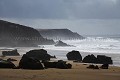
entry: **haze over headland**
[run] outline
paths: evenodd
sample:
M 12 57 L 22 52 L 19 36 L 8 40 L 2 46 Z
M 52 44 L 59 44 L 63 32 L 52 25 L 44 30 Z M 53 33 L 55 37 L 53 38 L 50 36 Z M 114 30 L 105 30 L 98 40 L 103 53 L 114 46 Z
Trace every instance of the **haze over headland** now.
M 80 34 L 95 34 L 107 35 L 120 34 L 120 28 L 120 0 L 34 0 L 36 1 L 31 0 L 27 0 L 23 1 L 19 0 L 0 0 L 0 18 L 6 20 L 15 22 L 21 24 L 30 26 L 34 28 L 50 29 L 60 28 L 67 28 L 75 32 L 77 32 Z

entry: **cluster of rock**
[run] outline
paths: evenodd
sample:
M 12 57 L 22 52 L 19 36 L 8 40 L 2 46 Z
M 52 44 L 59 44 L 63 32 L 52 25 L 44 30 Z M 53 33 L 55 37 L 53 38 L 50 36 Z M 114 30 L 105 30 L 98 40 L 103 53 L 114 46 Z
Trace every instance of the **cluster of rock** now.
M 15 60 L 10 58 L 6 60 L 4 60 L 0 59 L 0 68 L 13 68 L 28 69 L 39 69 L 52 68 L 67 69 L 71 69 L 72 67 L 72 65 L 71 64 L 66 62 L 67 61 L 60 60 L 52 62 L 49 60 L 54 57 L 50 55 L 49 55 L 46 50 L 42 49 L 38 49 L 40 50 L 31 50 L 22 56 L 21 60 L 20 61 L 18 66 L 17 67 L 11 62 L 13 61 L 17 61 Z M 68 52 L 66 55 L 68 59 L 68 60 L 79 61 L 77 62 L 92 63 L 99 64 L 103 64 L 100 68 L 104 69 L 108 69 L 109 65 L 109 64 L 113 64 L 111 57 L 108 57 L 104 55 L 97 55 L 97 57 L 96 57 L 92 54 L 87 56 L 82 59 L 82 57 L 79 51 L 70 51 L 72 52 Z M 90 65 L 90 66 L 86 68 L 97 69 L 98 69 L 98 66 Z
M 52 58 L 54 57 L 50 55 L 49 55 L 46 50 L 42 49 L 38 50 L 32 50 L 23 55 L 23 56 L 20 61 L 19 64 L 19 68 L 26 69 L 37 69 L 52 68 L 56 68 L 65 69 L 69 69 L 73 66 L 70 64 L 66 64 L 66 62 L 61 60 L 56 62 L 49 62 L 51 57 Z
M 71 69 L 72 67 L 73 66 L 69 63 L 66 63 L 66 61 L 60 60 L 54 62 L 50 62 L 50 58 L 53 58 L 54 56 L 49 55 L 46 50 L 42 49 L 38 49 L 40 50 L 31 50 L 22 56 L 21 60 L 20 61 L 18 66 L 16 66 L 11 62 L 13 61 L 17 61 L 14 59 L 9 58 L 6 60 L 2 60 L 1 58 L 0 63 L 0 68 L 6 68 L 21 69 L 33 69 L 33 70 L 37 69 L 37 70 L 41 69 L 52 68 L 67 69 Z
M 111 58 L 112 57 L 110 57 L 103 55 L 97 55 L 97 57 L 95 57 L 92 53 L 91 55 L 87 55 L 87 56 L 83 58 L 83 59 L 82 61 L 82 57 L 79 51 L 72 51 L 66 54 L 68 55 L 66 55 L 69 61 L 70 60 L 86 63 L 91 63 L 100 64 L 104 64 L 100 67 L 103 69 L 108 69 L 109 65 L 109 64 L 113 64 L 113 62 Z M 96 65 L 95 68 L 97 68 Z M 90 65 L 90 67 L 91 67 L 91 66 Z
M 86 68 L 91 69 L 100 69 L 98 68 L 104 69 L 108 69 L 109 65 L 110 64 L 103 64 L 102 66 L 98 67 L 98 65 L 92 65 L 94 64 L 90 65 Z

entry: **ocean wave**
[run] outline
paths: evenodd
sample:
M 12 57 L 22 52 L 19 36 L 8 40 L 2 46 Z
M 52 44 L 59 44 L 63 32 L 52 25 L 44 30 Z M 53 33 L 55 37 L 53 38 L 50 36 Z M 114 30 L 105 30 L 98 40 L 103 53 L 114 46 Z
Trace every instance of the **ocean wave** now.
M 76 46 L 77 47 L 73 49 L 81 51 L 87 52 L 85 51 L 89 52 L 93 52 L 108 53 L 120 53 L 120 40 L 118 40 L 111 38 L 97 37 L 86 37 L 85 39 L 81 40 L 70 40 L 62 41 L 68 44 Z

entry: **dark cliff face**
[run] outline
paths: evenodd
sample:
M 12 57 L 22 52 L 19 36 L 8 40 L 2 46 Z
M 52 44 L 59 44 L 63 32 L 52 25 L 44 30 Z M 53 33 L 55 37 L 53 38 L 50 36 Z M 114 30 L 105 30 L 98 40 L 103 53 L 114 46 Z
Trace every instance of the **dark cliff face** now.
M 77 33 L 75 33 L 71 31 L 68 29 L 37 29 L 39 32 L 44 38 L 58 40 L 71 40 L 78 39 L 82 39 L 85 38 Z
M 49 43 L 49 44 L 54 42 L 51 40 L 44 39 L 37 30 L 30 27 L 25 26 L 18 24 L 13 23 L 1 20 L 0 21 L 0 46 L 15 46 L 19 47 L 20 46 L 37 46 L 38 44 L 42 44 L 46 43 L 45 44 Z

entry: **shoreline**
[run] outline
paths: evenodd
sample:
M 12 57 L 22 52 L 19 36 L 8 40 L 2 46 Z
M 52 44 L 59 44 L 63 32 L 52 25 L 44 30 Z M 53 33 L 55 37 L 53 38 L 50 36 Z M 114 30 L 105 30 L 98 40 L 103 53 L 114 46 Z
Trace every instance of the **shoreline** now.
M 120 67 L 120 54 L 116 54 L 104 53 L 99 53 L 93 52 L 95 53 L 91 52 L 85 52 L 79 51 L 81 55 L 83 58 L 88 55 L 90 54 L 94 54 L 95 56 L 100 55 L 105 55 L 111 57 L 112 57 L 113 62 L 113 66 L 117 66 Z M 43 48 L 43 49 L 47 50 L 48 54 L 52 55 L 56 55 L 57 58 L 61 60 L 62 59 L 63 60 L 67 60 L 66 54 L 71 51 L 73 50 L 66 51 L 68 50 L 55 50 Z M 34 49 L 41 49 L 38 47 L 17 47 L 14 49 L 17 49 L 21 56 L 22 55 L 24 54 L 28 51 Z
M 89 66 L 90 65 L 85 63 L 81 63 L 69 61 L 67 62 L 72 64 L 72 69 L 64 69 L 50 68 L 42 70 L 37 70 L 21 69 L 0 69 L 0 79 L 3 80 L 81 80 L 79 79 L 86 80 L 102 80 L 100 79 L 107 80 L 119 80 L 120 78 L 120 67 L 113 66 L 109 66 L 109 69 L 89 69 L 85 67 Z M 14 62 L 13 63 L 17 65 L 21 57 L 21 56 L 16 57 L 12 56 L 10 57 L 18 60 L 18 61 Z M 6 58 L 8 58 L 7 56 Z M 99 64 L 98 66 L 100 66 Z

